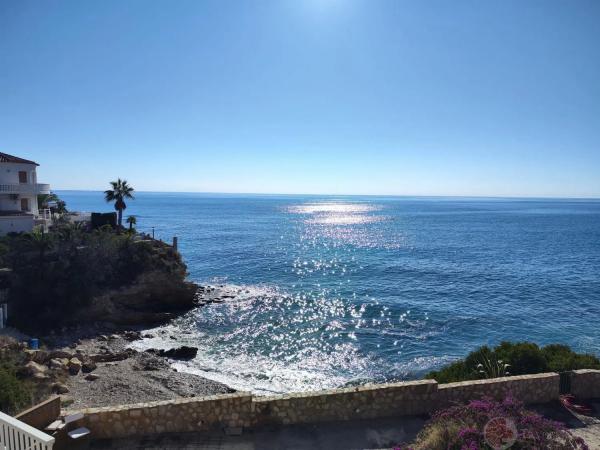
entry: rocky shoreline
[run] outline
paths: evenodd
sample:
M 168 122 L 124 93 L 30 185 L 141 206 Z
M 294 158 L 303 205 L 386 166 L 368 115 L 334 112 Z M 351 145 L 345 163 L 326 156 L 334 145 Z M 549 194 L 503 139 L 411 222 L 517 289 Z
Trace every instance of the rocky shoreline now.
M 105 322 L 88 326 L 70 327 L 42 338 L 43 348 L 39 350 L 24 349 L 27 361 L 21 369 L 21 376 L 40 384 L 45 384 L 50 391 L 61 396 L 64 407 L 73 410 L 96 407 L 137 403 L 235 392 L 231 388 L 221 383 L 192 374 L 180 372 L 170 366 L 173 361 L 194 359 L 197 348 L 174 345 L 172 349 L 150 349 L 141 352 L 130 348 L 132 342 L 153 336 L 142 330 L 153 323 L 141 324 L 135 329 L 124 329 L 119 324 Z M 213 303 L 220 303 L 235 297 L 238 291 L 224 286 L 198 286 L 195 302 L 196 307 L 205 307 Z

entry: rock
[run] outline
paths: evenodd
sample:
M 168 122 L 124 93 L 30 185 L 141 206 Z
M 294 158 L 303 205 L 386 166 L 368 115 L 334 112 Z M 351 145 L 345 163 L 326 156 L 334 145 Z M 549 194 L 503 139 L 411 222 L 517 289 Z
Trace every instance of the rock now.
M 67 370 L 69 361 L 68 359 L 55 358 L 50 360 L 49 365 L 50 369 L 59 370 Z
M 81 369 L 82 367 L 82 363 L 79 359 L 74 357 L 70 359 L 68 366 L 69 372 L 72 375 L 77 375 Z
M 43 373 L 35 373 L 31 378 L 38 381 L 48 380 L 50 378 L 47 374 Z
M 48 359 L 64 359 L 62 358 L 70 359 L 74 356 L 73 353 L 63 350 L 54 350 L 54 351 L 49 352 Z
M 125 339 L 131 342 L 132 341 L 138 340 L 142 338 L 141 333 L 137 331 L 126 331 L 124 334 Z
M 48 368 L 45 366 L 37 363 L 33 361 L 29 361 L 23 368 L 22 372 L 27 376 L 36 378 L 41 379 L 40 375 L 47 377 L 46 372 L 47 374 Z
M 97 337 L 97 341 L 108 341 L 108 337 L 105 335 L 100 335 Z
M 119 338 L 120 337 L 116 334 L 113 334 L 108 337 L 109 340 L 118 340 Z
M 155 336 L 153 334 L 147 333 L 143 335 L 143 338 L 150 339 L 154 338 Z
M 91 374 L 89 374 L 85 376 L 85 380 L 90 381 L 96 381 L 96 380 L 101 377 L 99 375 L 90 373 Z
M 82 372 L 87 373 L 89 373 L 97 369 L 97 365 L 93 360 L 89 359 L 86 360 L 85 359 L 82 365 Z
M 180 346 L 182 347 L 166 350 L 162 350 L 152 349 L 146 350 L 146 352 L 155 354 L 159 356 L 166 357 L 174 359 L 186 360 L 190 360 L 196 357 L 199 348 L 186 346 Z
M 168 369 L 169 365 L 165 360 L 157 357 L 149 353 L 142 353 L 139 357 L 133 366 L 134 370 L 149 371 L 156 371 L 164 369 Z
M 41 350 L 32 350 L 28 349 L 24 351 L 26 354 L 29 361 L 33 361 L 39 364 L 43 364 L 47 362 L 49 356 L 48 352 Z
M 69 393 L 69 389 L 65 384 L 61 383 L 54 383 L 52 386 L 52 391 L 57 394 L 64 394 Z
M 99 362 L 108 362 L 121 361 L 126 359 L 130 357 L 136 351 L 129 349 L 122 352 L 116 353 L 92 354 L 90 357 L 91 361 L 98 363 Z

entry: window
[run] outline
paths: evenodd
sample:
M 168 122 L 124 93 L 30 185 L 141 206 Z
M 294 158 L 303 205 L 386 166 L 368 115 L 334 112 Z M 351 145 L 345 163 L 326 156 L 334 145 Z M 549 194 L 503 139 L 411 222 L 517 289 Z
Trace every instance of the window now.
M 29 211 L 29 199 L 25 198 L 21 198 L 21 211 Z
M 25 171 L 19 171 L 19 183 L 27 183 L 27 172 Z

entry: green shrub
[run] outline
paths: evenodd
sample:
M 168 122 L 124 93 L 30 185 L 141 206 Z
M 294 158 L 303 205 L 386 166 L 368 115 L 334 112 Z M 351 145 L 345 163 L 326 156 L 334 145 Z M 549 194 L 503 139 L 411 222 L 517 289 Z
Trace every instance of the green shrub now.
M 565 345 L 553 344 L 541 348 L 533 342 L 503 342 L 492 349 L 484 346 L 468 354 L 466 358 L 446 366 L 439 370 L 428 373 L 425 378 L 434 379 L 440 383 L 444 383 L 486 378 L 491 378 L 498 375 L 484 371 L 480 365 L 486 366 L 488 362 L 500 365 L 508 364 L 506 375 L 513 375 L 532 374 L 546 372 L 561 372 L 585 368 L 594 369 L 600 369 L 600 359 L 590 354 L 578 354 Z
M 508 342 L 503 342 L 493 350 L 496 357 L 510 364 L 510 374 L 515 375 L 540 373 L 548 371 L 548 362 L 537 345 L 533 343 L 527 342 L 512 343 Z
M 14 415 L 31 403 L 31 392 L 27 385 L 16 377 L 14 370 L 6 367 L 0 366 L 0 411 L 1 411 L 9 415 Z

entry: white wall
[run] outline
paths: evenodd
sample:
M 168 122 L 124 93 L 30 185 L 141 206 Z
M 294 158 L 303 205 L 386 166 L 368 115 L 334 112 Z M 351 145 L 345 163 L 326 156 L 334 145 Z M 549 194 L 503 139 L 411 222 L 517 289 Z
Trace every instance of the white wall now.
M 4 235 L 10 232 L 29 232 L 33 230 L 34 224 L 34 219 L 33 215 L 25 215 L 21 216 L 0 216 L 0 235 Z
M 27 172 L 28 176 L 28 183 L 37 183 L 36 170 L 36 165 L 32 164 L 10 163 L 0 163 L 0 184 L 19 184 L 19 171 L 23 171 Z
M 20 203 L 19 196 L 15 194 L 14 198 L 9 194 L 0 194 L 0 211 L 20 211 Z
M 25 198 L 29 199 L 29 203 L 30 209 L 29 213 L 36 215 L 38 214 L 38 210 L 37 195 L 31 194 L 15 194 L 16 199 L 10 194 L 0 194 L 0 211 L 21 211 L 21 198 Z

